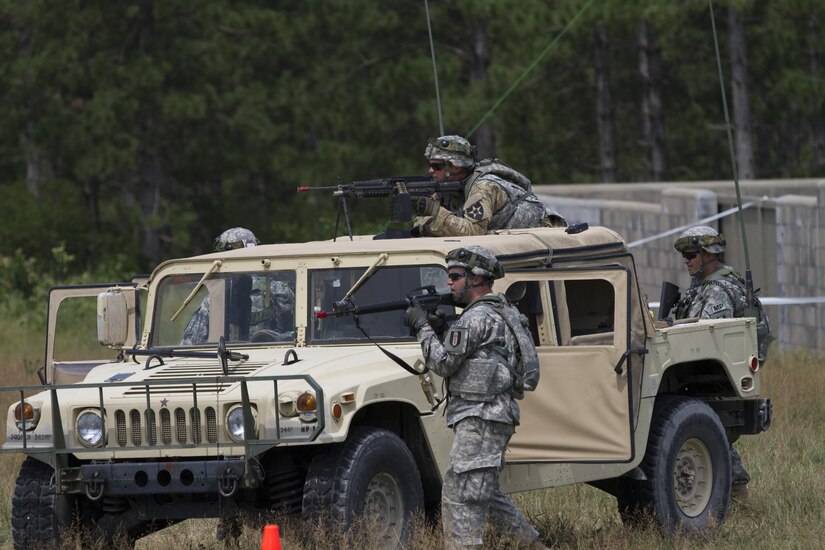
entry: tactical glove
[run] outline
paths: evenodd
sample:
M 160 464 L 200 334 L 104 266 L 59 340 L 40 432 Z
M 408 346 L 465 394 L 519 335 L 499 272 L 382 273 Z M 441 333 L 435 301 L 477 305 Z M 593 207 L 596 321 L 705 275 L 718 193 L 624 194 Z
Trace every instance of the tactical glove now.
M 413 204 L 418 215 L 425 216 L 435 216 L 438 212 L 440 208 L 439 202 L 430 197 L 419 197 Z
M 427 319 L 428 315 L 426 311 L 418 307 L 410 307 L 405 311 L 404 318 L 404 324 L 412 329 L 413 331 L 417 332 L 423 325 L 428 323 Z

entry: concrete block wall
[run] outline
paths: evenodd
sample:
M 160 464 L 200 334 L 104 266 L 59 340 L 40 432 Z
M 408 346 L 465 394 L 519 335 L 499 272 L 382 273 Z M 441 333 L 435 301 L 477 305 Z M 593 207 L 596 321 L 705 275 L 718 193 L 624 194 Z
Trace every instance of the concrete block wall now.
M 683 288 L 690 282 L 681 259 L 672 247 L 678 233 L 640 244 L 634 242 L 714 215 L 731 206 L 734 193 L 732 182 L 691 182 L 687 183 L 650 183 L 535 186 L 539 196 L 573 223 L 582 222 L 610 227 L 620 233 L 630 245 L 635 258 L 640 285 L 651 301 L 658 301 L 662 280 L 669 280 Z M 825 296 L 825 180 L 806 179 L 802 180 L 763 180 L 740 182 L 743 201 L 755 200 L 757 205 L 747 212 L 746 226 L 755 286 L 763 288 L 762 296 L 798 298 Z M 799 348 L 825 352 L 825 304 L 807 304 L 767 306 L 776 346 L 785 349 Z M 707 224 L 719 229 L 723 224 L 731 262 L 744 273 L 745 266 L 738 223 L 733 215 Z

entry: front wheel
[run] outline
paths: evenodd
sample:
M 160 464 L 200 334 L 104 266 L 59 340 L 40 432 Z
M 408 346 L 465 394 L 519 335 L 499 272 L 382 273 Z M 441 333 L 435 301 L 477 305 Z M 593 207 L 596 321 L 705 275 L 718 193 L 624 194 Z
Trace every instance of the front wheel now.
M 72 519 L 72 499 L 56 492 L 54 467 L 28 456 L 23 463 L 16 481 L 12 502 L 12 532 L 15 549 L 55 547 L 59 545 L 59 530 L 69 527 Z
M 380 548 L 395 548 L 409 537 L 411 519 L 423 509 L 423 491 L 417 466 L 410 451 L 400 438 L 387 430 L 370 427 L 355 427 L 350 430 L 347 440 L 322 451 L 312 459 L 304 488 L 303 511 L 305 519 L 317 519 L 326 512 L 332 521 L 343 528 L 349 527 L 358 516 L 374 523 Z
M 680 530 L 686 532 L 702 532 L 725 519 L 730 501 L 731 469 L 729 446 L 724 430 L 716 413 L 705 403 L 697 399 L 675 396 L 660 396 L 655 406 L 646 454 L 641 467 L 648 479 L 641 481 L 629 481 L 617 498 L 623 520 L 635 519 L 640 512 L 652 510 L 663 532 L 672 533 Z

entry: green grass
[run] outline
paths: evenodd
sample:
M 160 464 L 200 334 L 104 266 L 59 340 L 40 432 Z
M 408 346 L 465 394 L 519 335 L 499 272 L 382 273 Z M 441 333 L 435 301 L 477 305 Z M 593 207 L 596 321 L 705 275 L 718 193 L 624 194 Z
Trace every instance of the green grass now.
M 514 500 L 540 531 L 548 547 L 569 549 L 615 548 L 620 549 L 773 549 L 777 548 L 802 549 L 825 547 L 825 441 L 821 431 L 825 418 L 825 401 L 820 393 L 825 386 L 825 359 L 799 353 L 786 353 L 773 356 L 762 372 L 763 393 L 773 399 L 774 421 L 770 430 L 758 436 L 742 438 L 737 446 L 752 477 L 749 500 L 733 504 L 727 520 L 710 535 L 700 538 L 664 538 L 651 526 L 630 529 L 621 524 L 613 497 L 584 485 L 530 492 L 513 496 Z M 36 383 L 36 371 L 43 358 L 42 326 L 31 329 L 10 320 L 0 320 L 0 376 L 6 385 Z M 368 548 L 370 530 L 367 524 L 342 535 L 318 525 L 303 525 L 293 518 L 273 519 L 280 527 L 284 549 L 309 548 Z M 137 545 L 139 550 L 224 548 L 215 539 L 216 519 L 187 521 L 140 540 Z M 22 456 L 0 454 L 0 548 L 11 548 L 11 496 Z M 421 522 L 414 538 L 407 548 L 426 550 L 444 547 L 439 525 Z M 242 548 L 260 548 L 261 525 L 249 525 L 229 547 Z M 490 535 L 488 548 L 510 548 L 506 542 Z M 63 548 L 81 548 L 73 537 L 66 536 Z

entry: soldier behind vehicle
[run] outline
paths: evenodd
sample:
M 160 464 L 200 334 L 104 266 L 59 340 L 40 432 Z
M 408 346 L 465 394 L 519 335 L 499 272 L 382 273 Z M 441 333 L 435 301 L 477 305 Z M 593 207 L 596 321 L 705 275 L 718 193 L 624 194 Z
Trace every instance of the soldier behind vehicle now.
M 525 326 L 526 320 L 504 295 L 492 291 L 493 281 L 505 275 L 502 266 L 490 251 L 477 245 L 451 251 L 447 256 L 448 284 L 455 303 L 465 305 L 462 315 L 447 331 L 442 344 L 431 326 L 426 312 L 414 306 L 405 312 L 405 323 L 414 330 L 421 345 L 427 367 L 448 380 L 449 399 L 446 411 L 447 425 L 453 428 L 455 436 L 450 454 L 450 463 L 443 480 L 441 509 L 446 548 L 481 547 L 487 520 L 498 531 L 536 549 L 545 548 L 536 531 L 501 491 L 499 474 L 504 465 L 504 451 L 520 420 L 519 406 L 515 400 L 524 397 L 524 391 L 534 390 L 538 382 L 538 359 L 532 339 Z
M 744 317 L 747 305 L 747 291 L 745 281 L 733 267 L 724 264 L 725 238 L 710 226 L 701 225 L 692 227 L 684 231 L 676 241 L 674 248 L 682 254 L 684 263 L 691 277 L 691 283 L 671 312 L 675 319 L 693 318 L 710 319 Z M 743 498 L 747 496 L 747 488 L 750 478 L 742 463 L 741 458 L 731 443 L 732 477 L 732 497 Z M 759 361 L 764 363 L 770 338 L 764 338 L 759 341 Z M 767 318 L 760 304 L 759 312 L 767 324 Z
M 284 340 L 289 332 L 294 330 L 294 292 L 286 282 L 270 280 L 268 289 L 264 278 L 253 277 L 250 295 L 251 309 L 249 334 L 262 332 L 268 333 L 273 341 Z M 206 342 L 208 337 L 210 300 L 208 295 L 195 312 L 184 330 L 181 345 L 191 345 Z M 225 251 L 256 246 L 260 243 L 251 230 L 236 226 L 221 233 L 214 241 L 214 251 Z
M 425 150 L 425 156 L 430 162 L 428 172 L 437 182 L 452 181 L 464 181 L 463 193 L 438 195 L 420 198 L 413 203 L 419 217 L 415 220 L 412 232 L 414 236 L 443 236 L 478 235 L 497 230 L 536 227 L 564 227 L 568 224 L 561 215 L 545 206 L 532 191 L 530 179 L 495 159 L 476 160 L 476 148 L 466 139 L 457 135 L 449 135 L 430 140 Z

